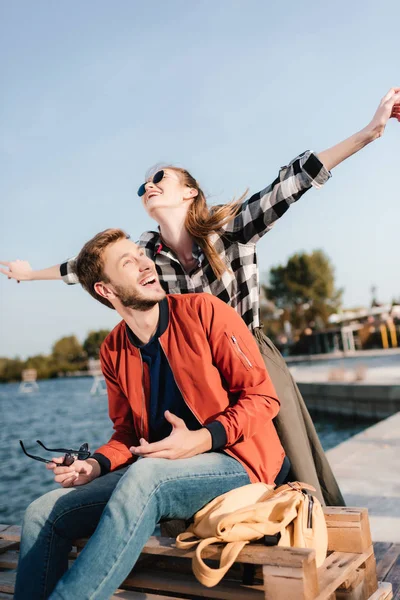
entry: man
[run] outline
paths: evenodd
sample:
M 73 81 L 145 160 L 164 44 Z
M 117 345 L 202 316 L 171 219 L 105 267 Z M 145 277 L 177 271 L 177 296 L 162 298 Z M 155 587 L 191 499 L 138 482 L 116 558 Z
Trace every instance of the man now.
M 24 519 L 15 600 L 45 598 L 71 600 L 79 598 L 108 599 L 129 573 L 158 522 L 170 518 L 188 519 L 213 498 L 234 488 L 256 481 L 271 483 L 282 477 L 284 454 L 272 421 L 279 409 L 279 403 L 253 337 L 237 312 L 210 294 L 166 295 L 160 285 L 153 262 L 120 229 L 109 229 L 97 235 L 85 245 L 77 259 L 77 273 L 82 286 L 96 299 L 117 311 L 123 319 L 106 338 L 101 349 L 101 361 L 109 396 L 109 411 L 115 430 L 110 440 L 86 460 L 76 460 L 70 467 L 60 466 L 60 458 L 48 465 L 63 488 L 48 493 L 29 505 Z M 89 535 L 91 539 L 68 572 L 67 559 L 73 539 Z

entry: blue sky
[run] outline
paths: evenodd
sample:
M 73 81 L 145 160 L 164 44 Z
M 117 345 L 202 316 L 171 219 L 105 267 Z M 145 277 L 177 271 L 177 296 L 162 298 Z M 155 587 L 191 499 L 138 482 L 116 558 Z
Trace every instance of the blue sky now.
M 136 0 L 68 2 L 18 0 L 0 5 L 1 88 L 0 121 L 1 198 L 0 259 L 28 259 L 35 269 L 53 265 L 77 253 L 85 241 L 105 227 L 124 227 L 134 237 L 155 226 L 142 209 L 135 192 L 148 167 L 163 160 L 187 167 L 203 185 L 213 203 L 225 201 L 249 188 L 253 192 L 273 181 L 279 168 L 305 149 L 323 150 L 368 124 L 381 98 L 391 86 L 400 86 L 399 43 L 400 4 L 396 2 L 299 2 L 271 3 L 256 0 L 140 1 Z M 324 248 L 335 266 L 337 285 L 345 289 L 344 299 L 347 306 L 368 304 L 371 284 L 377 285 L 379 299 L 384 302 L 400 296 L 398 276 L 400 124 L 392 119 L 383 137 L 332 171 L 334 176 L 322 190 L 310 190 L 259 244 L 260 271 L 264 273 L 296 252 Z M 118 315 L 93 300 L 78 286 L 67 286 L 61 282 L 16 283 L 0 277 L 0 357 L 49 352 L 59 336 L 76 334 L 82 341 L 89 330 L 114 326 Z

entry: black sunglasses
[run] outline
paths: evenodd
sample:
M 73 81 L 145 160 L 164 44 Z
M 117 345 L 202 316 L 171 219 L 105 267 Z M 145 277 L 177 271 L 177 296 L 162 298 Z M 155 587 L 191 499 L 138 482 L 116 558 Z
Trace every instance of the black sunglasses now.
M 85 443 L 80 446 L 79 450 L 68 449 L 62 448 L 48 448 L 39 440 L 36 442 L 47 451 L 54 452 L 60 452 L 64 453 L 64 459 L 62 463 L 57 466 L 71 466 L 76 459 L 84 460 L 90 457 L 89 444 Z M 50 463 L 55 461 L 50 460 L 28 453 L 25 448 L 22 440 L 19 440 L 22 449 L 25 454 L 29 457 L 35 460 L 46 463 Z
M 150 182 L 157 184 L 163 179 L 164 175 L 165 175 L 164 170 L 158 170 L 150 180 L 144 183 L 139 187 L 138 192 L 137 192 L 139 197 L 141 197 L 145 194 L 146 190 L 145 185 Z

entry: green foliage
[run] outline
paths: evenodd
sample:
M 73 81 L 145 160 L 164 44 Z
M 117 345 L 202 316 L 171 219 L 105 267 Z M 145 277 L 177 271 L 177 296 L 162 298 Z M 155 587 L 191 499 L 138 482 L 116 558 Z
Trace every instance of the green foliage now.
M 99 359 L 100 346 L 109 333 L 109 330 L 102 329 L 98 331 L 90 331 L 88 335 L 83 344 L 83 348 L 86 353 L 88 358 Z
M 98 331 L 90 331 L 82 347 L 76 336 L 66 336 L 56 341 L 52 349 L 52 353 L 48 356 L 42 354 L 29 357 L 27 360 L 23 361 L 18 358 L 13 359 L 0 357 L 0 382 L 21 381 L 22 375 L 22 371 L 29 368 L 36 369 L 38 379 L 45 379 L 52 378 L 64 375 L 68 373 L 79 371 L 86 371 L 88 366 L 87 361 L 88 358 L 98 358 L 100 345 L 109 332 L 108 330 L 102 330 Z
M 285 320 L 290 321 L 295 329 L 301 330 L 310 325 L 315 329 L 323 329 L 326 325 L 331 314 L 337 311 L 341 303 L 342 290 L 335 289 L 334 274 L 334 269 L 327 255 L 321 250 L 316 250 L 311 253 L 297 253 L 290 257 L 286 265 L 280 265 L 271 269 L 270 274 L 270 285 L 264 287 L 267 297 L 274 302 L 277 308 L 284 311 L 280 319 L 281 323 Z
M 21 380 L 21 375 L 24 368 L 24 362 L 17 358 L 12 359 L 6 358 L 0 358 L 0 382 L 19 381 Z
M 23 368 L 29 368 L 36 369 L 38 379 L 45 379 L 55 377 L 57 373 L 55 366 L 54 360 L 52 356 L 38 355 L 27 358 Z
M 86 356 L 84 351 L 81 345 L 75 336 L 66 336 L 57 341 L 54 345 L 52 351 L 52 355 L 56 362 L 60 364 L 67 363 L 75 364 L 79 364 L 85 360 Z
M 334 289 L 334 270 L 328 257 L 320 250 L 315 250 L 311 254 L 303 253 L 296 254 L 290 257 L 286 265 L 272 268 L 270 274 L 270 286 L 268 290 L 268 295 L 281 308 L 289 307 L 293 308 L 301 304 L 310 303 L 321 304 L 327 302 L 336 308 L 340 305 L 342 291 Z

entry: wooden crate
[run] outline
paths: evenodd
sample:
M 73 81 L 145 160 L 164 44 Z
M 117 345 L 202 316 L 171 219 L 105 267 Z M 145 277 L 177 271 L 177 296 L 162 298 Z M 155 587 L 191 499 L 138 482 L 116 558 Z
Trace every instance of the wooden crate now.
M 260 544 L 252 544 L 245 547 L 238 557 L 237 562 L 218 585 L 212 588 L 206 588 L 195 579 L 191 571 L 191 560 L 194 550 L 181 550 L 175 547 L 174 538 L 150 537 L 137 564 L 121 587 L 113 596 L 116 600 L 159 600 L 169 598 L 199 598 L 231 600 L 390 600 L 392 596 L 391 585 L 386 583 L 378 585 L 374 552 L 370 532 L 367 509 L 327 507 L 325 511 L 328 533 L 328 556 L 323 565 L 317 570 L 314 550 L 279 547 L 266 547 Z M 14 589 L 20 534 L 20 527 L 0 525 L 0 598 L 11 600 Z M 256 569 L 254 585 L 243 585 L 242 580 L 244 563 L 255 565 Z M 206 549 L 205 557 L 211 560 L 219 560 L 222 547 L 214 546 Z M 73 561 L 88 540 L 76 540 L 76 550 L 69 556 Z

